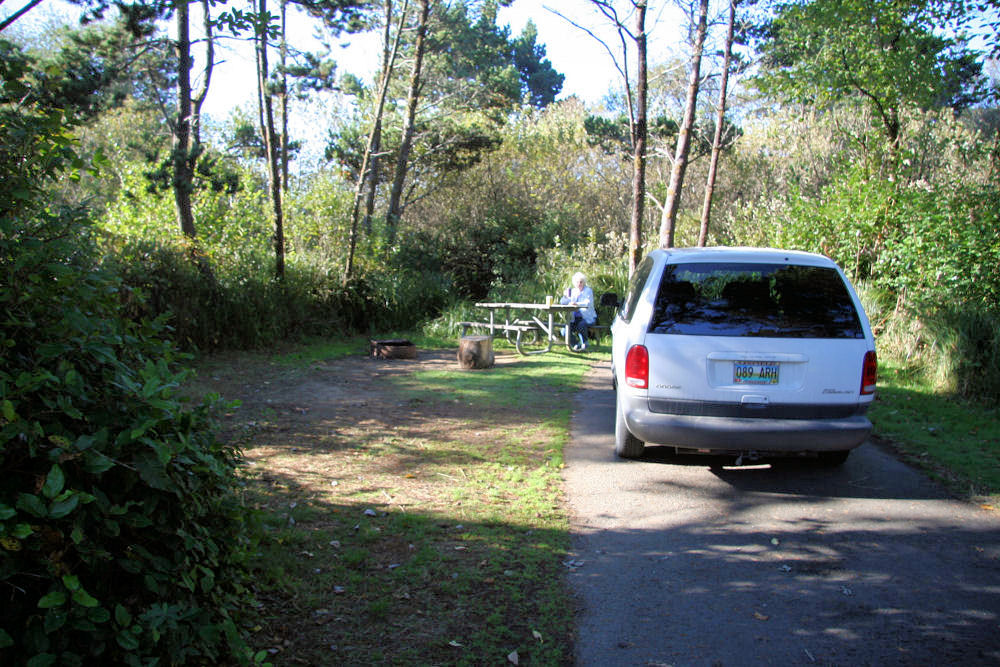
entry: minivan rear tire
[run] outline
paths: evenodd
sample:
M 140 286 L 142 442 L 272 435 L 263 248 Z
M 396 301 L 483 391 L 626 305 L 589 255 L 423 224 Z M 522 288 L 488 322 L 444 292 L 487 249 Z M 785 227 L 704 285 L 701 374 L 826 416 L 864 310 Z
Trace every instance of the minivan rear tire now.
M 615 451 L 616 455 L 622 458 L 637 458 L 642 456 L 645 447 L 645 443 L 634 436 L 628 429 L 624 417 L 619 392 L 616 390 L 616 412 L 615 435 Z

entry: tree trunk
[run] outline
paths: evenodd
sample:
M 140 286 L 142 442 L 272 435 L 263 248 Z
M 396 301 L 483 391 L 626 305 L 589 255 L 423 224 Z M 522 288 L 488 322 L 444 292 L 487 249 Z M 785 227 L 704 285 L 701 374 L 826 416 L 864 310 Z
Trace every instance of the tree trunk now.
M 202 150 L 200 133 L 201 110 L 208 93 L 214 66 L 214 48 L 213 23 L 210 11 L 211 0 L 201 0 L 205 49 L 205 63 L 201 79 L 201 87 L 193 93 L 191 113 L 191 130 L 192 146 L 190 158 L 190 168 L 193 175 L 197 160 L 200 156 Z
M 420 91 L 422 62 L 425 48 L 425 40 L 429 15 L 429 0 L 419 0 L 420 8 L 415 47 L 414 61 L 409 85 L 407 109 L 402 138 L 387 213 L 387 250 L 394 246 L 401 214 L 401 198 L 413 139 L 417 105 Z
M 636 117 L 633 129 L 633 203 L 630 227 L 629 260 L 629 276 L 633 273 L 641 258 L 642 248 L 642 230 L 645 201 L 645 182 L 646 162 L 648 78 L 647 73 L 647 39 L 645 31 L 645 20 L 647 7 L 646 0 L 640 0 L 636 5 L 636 35 L 638 64 Z
M 387 73 L 383 84 L 380 88 L 375 121 L 370 142 L 371 166 L 368 174 L 367 191 L 363 227 L 366 235 L 370 237 L 372 230 L 372 220 L 374 213 L 375 198 L 379 177 L 383 111 L 387 92 L 387 84 L 390 79 L 389 74 L 393 71 L 401 34 L 409 4 L 408 0 L 404 0 L 396 40 L 390 48 L 392 4 L 392 0 L 386 0 L 385 27 L 383 38 L 382 71 Z
M 281 80 L 280 89 L 281 129 L 280 140 L 281 186 L 282 193 L 287 193 L 289 185 L 289 158 L 288 113 L 287 53 L 288 48 L 287 41 L 287 0 L 281 0 L 280 6 L 281 30 L 280 61 L 279 59 Z
M 700 78 L 700 67 L 707 27 L 708 0 L 700 0 L 697 27 L 691 63 L 691 70 L 684 116 L 678 136 L 674 161 L 666 198 L 661 216 L 660 235 L 660 246 L 664 248 L 673 248 L 677 213 L 679 208 L 690 145 L 690 135 L 694 125 Z
M 615 56 L 611 46 L 587 28 L 564 16 L 554 9 L 549 9 L 595 39 L 611 56 L 616 68 L 624 80 L 630 127 L 630 135 L 633 161 L 632 208 L 629 232 L 629 244 L 628 257 L 630 274 L 634 271 L 640 261 L 643 248 L 643 227 L 646 193 L 646 148 L 648 133 L 648 89 L 647 34 L 645 28 L 648 0 L 629 0 L 635 12 L 635 33 L 629 30 L 612 0 L 589 0 L 596 10 L 614 24 L 621 45 L 622 57 L 620 62 Z M 637 44 L 637 88 L 634 100 L 628 69 L 628 38 Z
M 723 134 L 723 127 L 726 108 L 728 80 L 734 37 L 735 13 L 736 0 L 730 0 L 723 68 L 721 80 L 715 131 L 710 165 L 706 184 L 698 243 L 699 247 L 704 247 L 707 241 L 712 201 Z
M 191 74 L 192 64 L 190 30 L 190 10 L 188 0 L 182 0 L 176 4 L 177 39 L 174 48 L 177 59 L 177 97 L 176 118 L 169 122 L 172 134 L 172 186 L 174 193 L 177 222 L 184 235 L 193 241 L 197 235 L 192 204 L 193 183 L 196 166 L 201 153 L 200 128 L 200 112 L 208 92 L 214 65 L 214 40 L 209 0 L 202 0 L 204 40 L 206 45 L 205 62 L 201 87 L 192 95 Z M 208 264 L 199 256 L 199 267 L 204 271 L 209 272 Z
M 382 74 L 375 111 L 375 122 L 368 138 L 354 195 L 349 236 L 349 245 L 344 280 L 349 280 L 353 272 L 354 258 L 357 242 L 357 231 L 360 202 L 366 182 L 369 188 L 366 202 L 365 229 L 366 233 L 371 234 L 371 219 L 373 214 L 378 172 L 378 154 L 381 142 L 381 122 L 388 90 L 408 8 L 408 0 L 404 0 L 396 37 L 390 49 L 389 45 L 392 9 L 392 0 L 386 0 L 386 4 Z
M 375 200 L 380 173 L 380 166 L 379 155 L 381 151 L 382 120 L 380 116 L 374 125 L 371 146 L 371 166 L 368 173 L 366 188 L 364 215 L 362 225 L 366 236 L 371 236 L 373 229 L 372 221 L 374 216 Z
M 258 97 L 261 108 L 259 114 L 262 120 L 262 132 L 267 162 L 269 181 L 269 190 L 274 218 L 274 232 L 273 239 L 275 254 L 275 276 L 280 279 L 284 277 L 284 250 L 283 217 L 281 183 L 277 144 L 271 95 L 267 89 L 268 71 L 266 25 L 258 22 L 256 40 L 258 87 Z M 266 0 L 258 0 L 258 11 L 261 17 L 267 13 Z
M 193 169 L 190 158 L 192 152 L 191 141 L 192 104 L 191 97 L 191 72 L 192 62 L 190 48 L 189 6 L 187 0 L 180 0 L 176 5 L 176 16 L 177 38 L 174 47 L 177 60 L 177 112 L 172 134 L 172 185 L 175 201 L 177 222 L 184 235 L 190 239 L 196 239 L 196 234 L 191 199 L 193 187 Z

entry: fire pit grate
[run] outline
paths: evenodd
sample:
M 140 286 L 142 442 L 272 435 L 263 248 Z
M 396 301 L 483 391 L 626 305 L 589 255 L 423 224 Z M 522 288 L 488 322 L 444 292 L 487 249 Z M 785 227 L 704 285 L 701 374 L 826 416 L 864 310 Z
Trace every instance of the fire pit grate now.
M 370 353 L 373 358 L 382 359 L 417 359 L 417 349 L 414 343 L 410 341 L 401 339 L 391 339 L 389 340 L 370 340 Z

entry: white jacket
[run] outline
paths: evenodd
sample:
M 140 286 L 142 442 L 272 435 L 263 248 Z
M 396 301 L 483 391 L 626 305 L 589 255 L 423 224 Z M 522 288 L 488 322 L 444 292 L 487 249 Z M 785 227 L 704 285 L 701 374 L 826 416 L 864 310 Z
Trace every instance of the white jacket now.
M 580 313 L 588 325 L 596 323 L 597 315 L 594 305 L 594 294 L 590 286 L 584 285 L 583 290 L 578 290 L 575 286 L 567 289 L 560 301 L 561 304 L 567 304 L 574 303 L 578 304 Z

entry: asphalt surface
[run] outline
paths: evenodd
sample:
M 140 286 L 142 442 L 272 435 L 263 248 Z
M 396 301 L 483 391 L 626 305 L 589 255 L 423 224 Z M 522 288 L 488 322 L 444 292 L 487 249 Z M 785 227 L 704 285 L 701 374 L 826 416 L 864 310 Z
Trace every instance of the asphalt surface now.
M 662 448 L 648 448 L 641 461 L 618 460 L 613 453 L 614 398 L 608 365 L 594 368 L 577 400 L 565 474 L 572 515 L 573 551 L 566 567 L 580 607 L 576 651 L 577 665 L 1000 665 L 1000 518 L 997 513 L 952 498 L 932 481 L 871 443 L 863 444 L 841 468 L 821 469 L 809 465 L 732 467 L 732 459 L 672 455 Z

